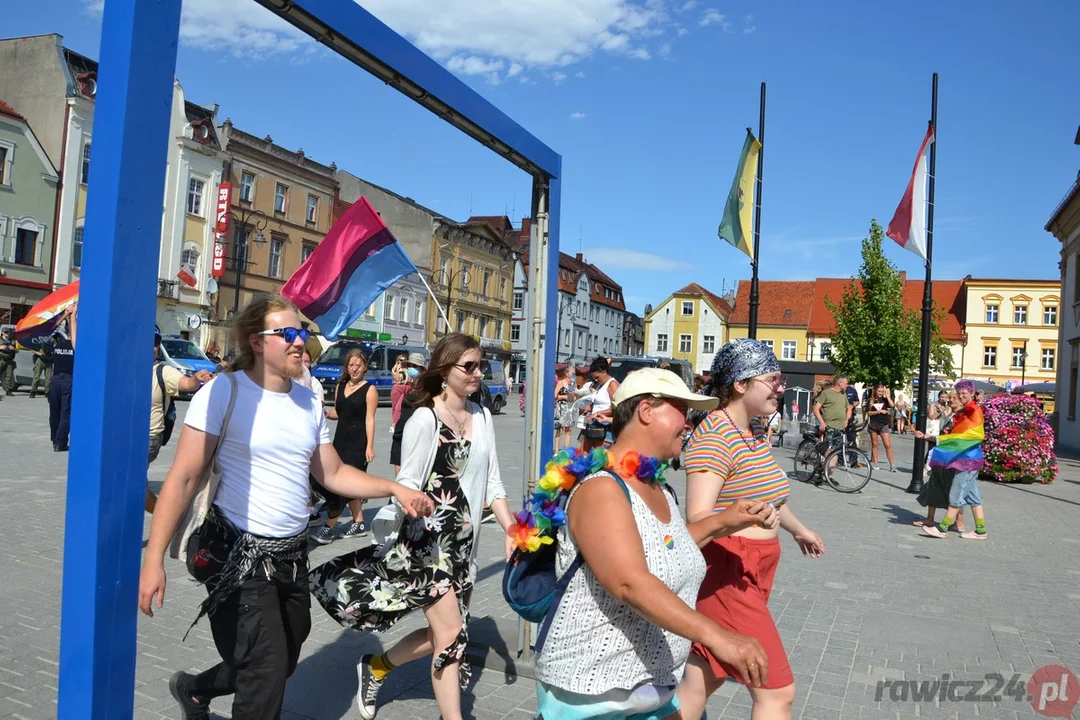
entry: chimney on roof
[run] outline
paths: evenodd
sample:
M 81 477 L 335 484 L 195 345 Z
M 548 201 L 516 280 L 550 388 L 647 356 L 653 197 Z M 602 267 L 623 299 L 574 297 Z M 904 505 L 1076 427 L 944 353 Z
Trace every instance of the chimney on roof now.
M 900 279 L 902 283 L 906 282 L 907 276 L 907 275 L 906 271 L 900 271 L 899 276 Z
M 579 253 L 576 253 L 576 260 L 579 262 L 584 262 L 583 260 L 583 256 L 581 252 L 577 252 Z

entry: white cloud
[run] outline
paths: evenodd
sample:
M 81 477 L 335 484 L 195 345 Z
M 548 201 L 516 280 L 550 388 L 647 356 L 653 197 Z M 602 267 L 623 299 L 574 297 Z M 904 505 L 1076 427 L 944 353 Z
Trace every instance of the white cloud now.
M 584 119 L 587 115 L 583 112 L 574 112 L 569 115 L 569 119 L 576 120 Z
M 700 4 L 699 0 L 687 0 L 678 10 L 678 12 L 683 13 L 688 12 L 696 8 Z
M 691 9 L 701 0 L 439 0 L 359 0 L 364 8 L 444 64 L 458 57 L 455 73 L 487 75 L 491 73 L 469 72 L 485 64 L 522 67 L 515 76 L 504 73 L 503 77 L 519 77 L 524 69 L 543 70 L 566 67 L 597 54 L 607 53 L 645 59 L 657 52 L 652 39 L 676 29 L 669 6 Z M 181 42 L 190 47 L 242 57 L 260 58 L 317 52 L 321 45 L 296 28 L 251 0 L 184 0 L 181 24 Z M 87 11 L 100 14 L 105 0 L 81 0 Z
M 753 22 L 753 15 L 748 14 L 745 18 L 744 29 L 741 31 L 745 34 L 751 34 L 757 30 L 756 26 Z
M 586 254 L 588 261 L 598 266 L 606 272 L 610 269 L 631 270 L 639 270 L 663 272 L 694 269 L 692 265 L 663 256 L 620 248 L 601 248 L 589 250 Z
M 665 58 L 671 55 L 672 48 L 672 43 L 668 42 L 661 46 L 658 52 L 659 56 Z
M 447 63 L 447 68 L 454 72 L 469 75 L 485 75 L 501 71 L 504 65 L 503 61 L 499 60 L 488 60 L 475 56 L 461 57 L 463 56 L 453 56 Z
M 690 31 L 684 27 L 678 25 L 677 30 L 677 36 L 682 37 L 688 35 Z
M 87 0 L 85 11 L 89 14 L 94 16 L 98 16 L 102 14 L 104 10 L 104 0 Z
M 723 24 L 726 16 L 715 9 L 710 8 L 705 11 L 702 18 L 697 25 L 700 27 L 707 27 L 713 24 Z
M 567 75 L 561 72 L 555 72 L 552 77 L 553 81 L 557 84 L 561 84 L 567 77 Z
M 509 77 L 514 77 L 519 75 L 523 70 L 523 66 L 518 63 L 512 63 L 509 68 L 507 75 Z
M 581 79 L 586 77 L 586 74 L 582 71 L 577 71 L 579 72 L 575 73 L 575 77 Z

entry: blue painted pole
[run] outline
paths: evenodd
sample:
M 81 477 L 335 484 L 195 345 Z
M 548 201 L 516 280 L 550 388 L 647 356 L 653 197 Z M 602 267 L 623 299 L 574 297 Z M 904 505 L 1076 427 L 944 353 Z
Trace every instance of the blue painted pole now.
M 557 156 L 555 174 L 548 180 L 548 236 L 549 252 L 548 257 L 551 270 L 548 275 L 548 288 L 545 326 L 544 365 L 546 369 L 542 382 L 543 421 L 540 431 L 540 449 L 541 467 L 534 469 L 534 478 L 541 477 L 543 464 L 554 455 L 554 400 L 555 370 L 559 340 L 558 333 L 559 293 L 558 289 L 559 273 L 561 195 L 561 156 Z M 534 337 L 533 342 L 539 341 Z
M 132 716 L 137 642 L 137 600 L 148 436 L 152 343 L 169 123 L 181 7 L 177 0 L 108 0 L 104 8 L 99 81 L 94 123 L 94 156 L 89 186 L 78 316 L 66 509 L 60 651 L 58 715 L 59 720 L 109 720 Z

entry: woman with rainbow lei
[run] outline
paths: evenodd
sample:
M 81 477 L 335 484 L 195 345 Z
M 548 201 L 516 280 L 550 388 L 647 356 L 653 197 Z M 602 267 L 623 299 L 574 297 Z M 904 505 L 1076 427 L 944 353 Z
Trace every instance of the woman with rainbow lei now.
M 674 372 L 649 368 L 630 373 L 614 396 L 612 430 L 616 440 L 610 449 L 595 448 L 590 454 L 566 450 L 549 463 L 534 495 L 508 532 L 520 552 L 533 552 L 556 541 L 556 575 L 570 578 L 559 603 L 549 611 L 541 630 L 545 637 L 536 659 L 538 718 L 552 720 L 583 720 L 587 718 L 642 720 L 675 720 L 681 716 L 675 691 L 692 642 L 700 643 L 737 668 L 744 681 L 755 686 L 768 680 L 767 658 L 756 640 L 731 633 L 692 608 L 706 568 L 699 547 L 716 537 L 751 526 L 775 524 L 775 513 L 767 504 L 748 501 L 687 526 L 665 481 L 664 472 L 681 450 L 689 410 L 715 408 L 715 399 L 693 394 Z

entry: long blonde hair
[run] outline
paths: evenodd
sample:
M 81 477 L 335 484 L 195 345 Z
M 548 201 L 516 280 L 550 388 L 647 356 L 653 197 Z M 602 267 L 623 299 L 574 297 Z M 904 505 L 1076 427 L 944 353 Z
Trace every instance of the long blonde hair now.
M 255 296 L 252 301 L 235 315 L 232 322 L 233 339 L 236 347 L 236 355 L 231 364 L 231 369 L 236 372 L 253 368 L 255 363 L 255 355 L 251 345 L 250 337 L 265 330 L 265 317 L 272 313 L 286 311 L 299 312 L 294 303 L 279 294 L 269 294 L 263 293 Z

